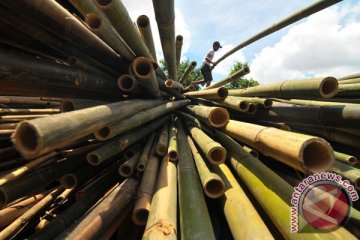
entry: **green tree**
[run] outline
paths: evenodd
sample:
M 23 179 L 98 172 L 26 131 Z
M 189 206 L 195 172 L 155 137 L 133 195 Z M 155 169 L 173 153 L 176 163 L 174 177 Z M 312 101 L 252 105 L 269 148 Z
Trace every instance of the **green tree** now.
M 227 89 L 231 89 L 246 88 L 259 85 L 259 83 L 258 81 L 251 78 L 246 78 L 245 76 L 225 86 Z M 234 73 L 243 68 L 248 65 L 246 64 L 248 63 L 243 63 L 239 61 L 238 61 L 232 66 L 231 70 L 230 75 L 234 74 Z
M 189 75 L 186 80 L 183 84 L 184 86 L 188 86 L 191 82 L 196 81 L 203 79 L 200 69 L 201 68 L 195 68 Z M 178 78 L 180 78 L 182 76 L 186 69 L 190 64 L 191 63 L 189 59 L 187 59 L 180 62 L 178 68 Z M 164 59 L 159 60 L 160 66 L 162 68 L 166 75 L 168 75 L 168 70 Z

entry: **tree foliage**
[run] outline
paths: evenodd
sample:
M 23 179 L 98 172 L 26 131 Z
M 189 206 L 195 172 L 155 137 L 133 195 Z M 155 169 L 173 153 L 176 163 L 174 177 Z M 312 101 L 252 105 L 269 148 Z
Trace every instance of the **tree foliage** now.
M 258 81 L 251 78 L 246 78 L 245 76 L 225 86 L 226 88 L 231 89 L 246 88 L 259 85 L 259 83 Z M 234 74 L 234 73 L 243 68 L 247 65 L 247 62 L 243 63 L 239 61 L 238 61 L 232 66 L 231 70 L 230 75 Z
M 190 73 L 185 82 L 183 82 L 183 83 L 184 86 L 188 86 L 191 82 L 196 81 L 203 79 L 199 66 Z M 182 76 L 186 69 L 191 63 L 192 62 L 188 59 L 184 60 L 183 60 L 179 63 L 178 70 L 178 78 L 180 78 Z M 168 75 L 168 70 L 164 59 L 159 60 L 160 66 L 162 68 L 166 75 Z

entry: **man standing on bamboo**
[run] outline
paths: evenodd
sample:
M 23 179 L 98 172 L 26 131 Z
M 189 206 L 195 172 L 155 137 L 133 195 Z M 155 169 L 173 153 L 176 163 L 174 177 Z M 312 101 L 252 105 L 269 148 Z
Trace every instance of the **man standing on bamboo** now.
M 215 41 L 213 44 L 213 49 L 208 52 L 205 57 L 201 68 L 201 72 L 204 78 L 204 81 L 200 83 L 202 83 L 202 84 L 206 83 L 206 87 L 208 87 L 213 79 L 212 76 L 212 70 L 215 66 L 213 60 L 215 52 L 219 50 L 219 48 L 223 48 L 222 47 L 218 41 Z

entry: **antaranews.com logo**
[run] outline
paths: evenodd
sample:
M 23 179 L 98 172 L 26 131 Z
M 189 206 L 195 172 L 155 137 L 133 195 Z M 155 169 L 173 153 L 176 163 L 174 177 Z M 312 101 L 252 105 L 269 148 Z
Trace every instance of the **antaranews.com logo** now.
M 341 176 L 334 173 L 326 172 L 319 173 L 316 173 L 305 178 L 298 186 L 294 187 L 294 191 L 292 195 L 291 204 L 291 232 L 300 232 L 305 229 L 305 227 L 309 225 L 319 230 L 324 230 L 328 231 L 334 229 L 346 222 L 353 202 L 359 199 L 358 193 L 348 180 L 343 180 Z

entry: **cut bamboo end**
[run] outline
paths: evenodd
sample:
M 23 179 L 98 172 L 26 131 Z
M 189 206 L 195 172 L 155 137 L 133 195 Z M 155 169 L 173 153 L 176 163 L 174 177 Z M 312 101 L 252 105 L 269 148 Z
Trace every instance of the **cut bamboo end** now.
M 208 119 L 209 123 L 214 127 L 219 128 L 225 126 L 229 120 L 230 117 L 228 112 L 226 109 L 222 108 L 216 108 L 210 112 Z
M 129 75 L 123 74 L 125 75 L 121 75 L 117 80 L 117 84 L 120 89 L 125 92 L 130 92 L 134 90 L 137 84 L 136 83 L 136 79 L 132 77 Z
M 94 133 L 95 138 L 100 141 L 105 141 L 109 139 L 111 135 L 111 128 L 109 126 L 105 126 Z
M 170 79 L 166 80 L 165 83 L 166 87 L 171 88 L 173 87 L 174 83 L 174 81 Z
M 140 163 L 137 165 L 137 169 L 139 172 L 143 172 L 145 169 L 145 164 L 144 163 Z
M 12 137 L 15 144 L 16 149 L 20 152 L 23 157 L 28 158 L 32 158 L 36 156 L 41 149 L 40 150 L 41 146 L 40 138 L 39 134 L 34 126 L 28 122 L 25 121 L 20 123 L 16 129 L 15 132 Z
M 208 154 L 209 155 L 208 158 L 211 163 L 218 165 L 225 162 L 226 158 L 227 151 L 222 147 L 217 146 L 212 148 L 211 149 Z
M 216 199 L 224 195 L 225 189 L 225 187 L 224 182 L 220 179 L 214 179 L 207 181 L 207 182 L 204 187 L 205 194 L 210 198 Z
M 225 98 L 228 96 L 228 90 L 226 89 L 227 88 L 222 87 L 218 88 L 217 92 L 218 96 L 224 99 Z
M 319 89 L 321 97 L 326 98 L 330 98 L 336 95 L 338 91 L 338 82 L 336 78 L 332 77 L 327 77 L 322 80 L 322 81 Z
M 111 0 L 94 0 L 94 2 L 98 7 L 103 9 L 106 8 L 110 7 L 110 5 L 115 1 Z
M 101 28 L 102 22 L 101 18 L 95 13 L 91 12 L 93 13 L 90 13 L 86 14 L 85 19 L 86 24 L 93 30 L 97 31 L 98 30 Z
M 350 156 L 347 160 L 347 161 L 350 165 L 354 165 L 358 163 L 359 162 L 357 158 L 353 156 Z
M 271 108 L 273 104 L 273 101 L 270 99 L 265 99 L 263 103 L 264 108 Z
M 177 151 L 173 150 L 174 151 L 170 151 L 169 154 L 169 160 L 172 161 L 176 161 L 178 159 L 178 155 Z
M 146 28 L 148 27 L 150 23 L 149 19 L 146 15 L 142 15 L 138 17 L 137 20 L 137 26 L 140 28 Z
M 119 167 L 119 173 L 121 176 L 126 178 L 132 176 L 133 172 L 132 168 L 130 166 L 123 164 Z
M 167 151 L 167 147 L 166 146 L 162 144 L 158 144 L 156 147 L 156 153 L 161 156 L 164 156 L 165 155 Z
M 257 106 L 255 104 L 251 103 L 250 102 L 248 110 L 248 114 L 255 114 L 257 111 Z
M 87 153 L 86 159 L 87 157 L 87 162 L 91 165 L 95 166 L 100 165 L 101 162 L 99 156 L 93 153 L 89 153 L 88 155 Z
M 62 113 L 63 112 L 67 112 L 74 111 L 75 109 L 75 107 L 73 101 L 72 101 L 68 99 L 64 99 L 62 102 L 60 108 Z
M 177 35 L 176 37 L 176 41 L 181 41 L 179 42 L 183 41 L 183 36 L 181 35 Z
M 196 61 L 192 61 L 191 64 L 191 66 L 196 67 L 197 66 L 197 62 Z
M 250 103 L 246 101 L 242 101 L 239 103 L 239 107 L 241 111 L 248 111 Z
M 74 174 L 67 174 L 62 177 L 61 176 L 60 182 L 63 187 L 67 189 L 72 189 L 76 187 L 78 183 L 77 178 Z
M 305 168 L 313 172 L 319 172 L 328 170 L 332 166 L 334 162 L 334 156 L 333 151 L 331 147 L 325 140 L 318 138 L 311 138 L 304 143 L 300 151 L 300 159 L 303 163 Z
M 150 76 L 152 71 L 153 65 L 153 63 L 147 59 L 143 57 L 137 57 L 133 62 L 132 70 L 136 77 L 139 77 L 143 79 L 151 79 Z
M 133 214 L 132 219 L 135 224 L 140 226 L 144 226 L 146 225 L 149 213 L 149 210 L 144 208 L 140 208 L 142 209 L 137 209 L 133 211 Z

